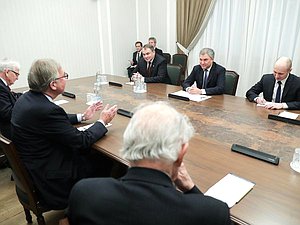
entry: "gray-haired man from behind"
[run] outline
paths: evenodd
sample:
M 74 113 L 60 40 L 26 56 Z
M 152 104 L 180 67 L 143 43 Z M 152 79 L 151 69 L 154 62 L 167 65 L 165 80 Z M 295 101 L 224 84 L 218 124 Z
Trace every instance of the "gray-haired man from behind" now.
M 71 224 L 97 224 L 150 225 L 156 224 L 173 225 L 210 224 L 219 225 L 231 224 L 229 209 L 225 203 L 204 195 L 194 184 L 183 163 L 184 156 L 187 152 L 189 141 L 195 132 L 187 117 L 181 114 L 164 102 L 156 102 L 140 106 L 134 114 L 129 123 L 123 136 L 123 147 L 121 153 L 123 157 L 129 161 L 130 165 L 126 175 L 118 180 L 110 178 L 85 179 L 77 183 L 72 190 L 69 201 L 69 207 L 68 216 Z

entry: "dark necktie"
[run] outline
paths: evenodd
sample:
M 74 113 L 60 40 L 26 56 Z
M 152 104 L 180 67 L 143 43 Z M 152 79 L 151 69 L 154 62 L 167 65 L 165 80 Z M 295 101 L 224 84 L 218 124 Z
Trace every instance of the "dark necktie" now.
M 278 83 L 278 86 L 275 99 L 275 103 L 279 103 L 282 101 L 280 100 L 281 94 L 281 81 L 276 82 Z
M 150 78 L 151 75 L 151 62 L 148 62 L 147 67 L 147 73 Z
M 207 85 L 207 72 L 208 72 L 205 68 L 204 73 L 203 82 L 202 89 L 205 89 Z

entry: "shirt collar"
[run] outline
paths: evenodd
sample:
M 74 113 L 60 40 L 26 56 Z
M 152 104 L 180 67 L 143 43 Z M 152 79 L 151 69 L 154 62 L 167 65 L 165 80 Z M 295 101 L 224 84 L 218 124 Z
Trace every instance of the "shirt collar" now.
M 6 86 L 8 86 L 7 82 L 2 78 L 0 76 L 0 78 Z
M 50 102 L 54 102 L 52 98 L 49 96 L 45 94 L 44 95 Z
M 286 78 L 282 80 L 281 81 L 282 86 L 285 86 L 285 84 L 290 74 L 288 74 Z M 277 83 L 279 81 L 276 80 L 275 82 Z

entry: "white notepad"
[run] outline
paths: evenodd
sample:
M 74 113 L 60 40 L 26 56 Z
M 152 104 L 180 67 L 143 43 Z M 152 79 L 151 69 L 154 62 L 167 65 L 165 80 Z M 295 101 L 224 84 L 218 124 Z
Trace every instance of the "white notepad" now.
M 191 101 L 195 101 L 198 102 L 206 100 L 212 97 L 210 96 L 205 95 L 193 94 L 189 94 L 188 92 L 182 90 L 172 93 L 171 94 L 175 95 L 189 98 Z
M 76 128 L 80 131 L 84 131 L 91 127 L 91 126 L 95 124 L 93 123 L 91 124 L 90 124 L 80 127 Z M 112 124 L 111 123 L 107 123 L 109 124 L 105 125 L 106 128 L 110 127 Z
M 210 188 L 209 188 L 205 194 L 205 195 L 213 197 L 227 203 L 228 207 L 230 208 L 237 203 L 254 187 L 255 183 L 230 173 L 229 173 L 214 185 Z

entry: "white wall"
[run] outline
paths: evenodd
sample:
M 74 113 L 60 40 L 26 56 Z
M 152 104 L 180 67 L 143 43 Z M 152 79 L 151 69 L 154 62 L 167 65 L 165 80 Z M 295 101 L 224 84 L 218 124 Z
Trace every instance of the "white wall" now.
M 14 84 L 13 88 L 27 86 L 27 75 L 32 62 L 39 58 L 52 58 L 58 61 L 69 74 L 73 78 L 95 74 L 98 69 L 105 73 L 123 75 L 127 74 L 126 68 L 134 50 L 134 41 L 141 40 L 144 44 L 151 35 L 155 36 L 158 40 L 158 46 L 166 52 L 175 53 L 176 49 L 176 0 L 75 0 L 28 0 L 24 1 L 18 0 L 1 0 L 0 15 L 0 58 L 6 57 L 20 62 L 21 66 L 19 81 Z
M 1 0 L 0 17 L 0 44 L 0 58 L 8 57 L 21 63 L 21 75 L 13 87 L 27 86 L 27 76 L 29 68 L 34 60 L 40 58 L 53 58 L 60 62 L 66 71 L 70 74 L 71 78 L 75 78 L 84 75 L 93 74 L 100 61 L 100 52 L 99 37 L 97 17 L 97 2 L 90 0 L 62 0 L 28 0 L 24 1 L 16 0 Z
M 132 52 L 135 51 L 134 43 L 138 40 L 145 44 L 147 43 L 150 36 L 155 36 L 157 39 L 157 46 L 165 52 L 168 52 L 174 54 L 176 50 L 176 0 L 167 0 L 165 1 L 157 0 L 98 0 L 98 7 L 100 40 L 102 61 L 101 62 L 101 72 L 106 73 L 127 76 L 127 71 L 126 69 L 129 65 L 128 60 L 132 58 Z

